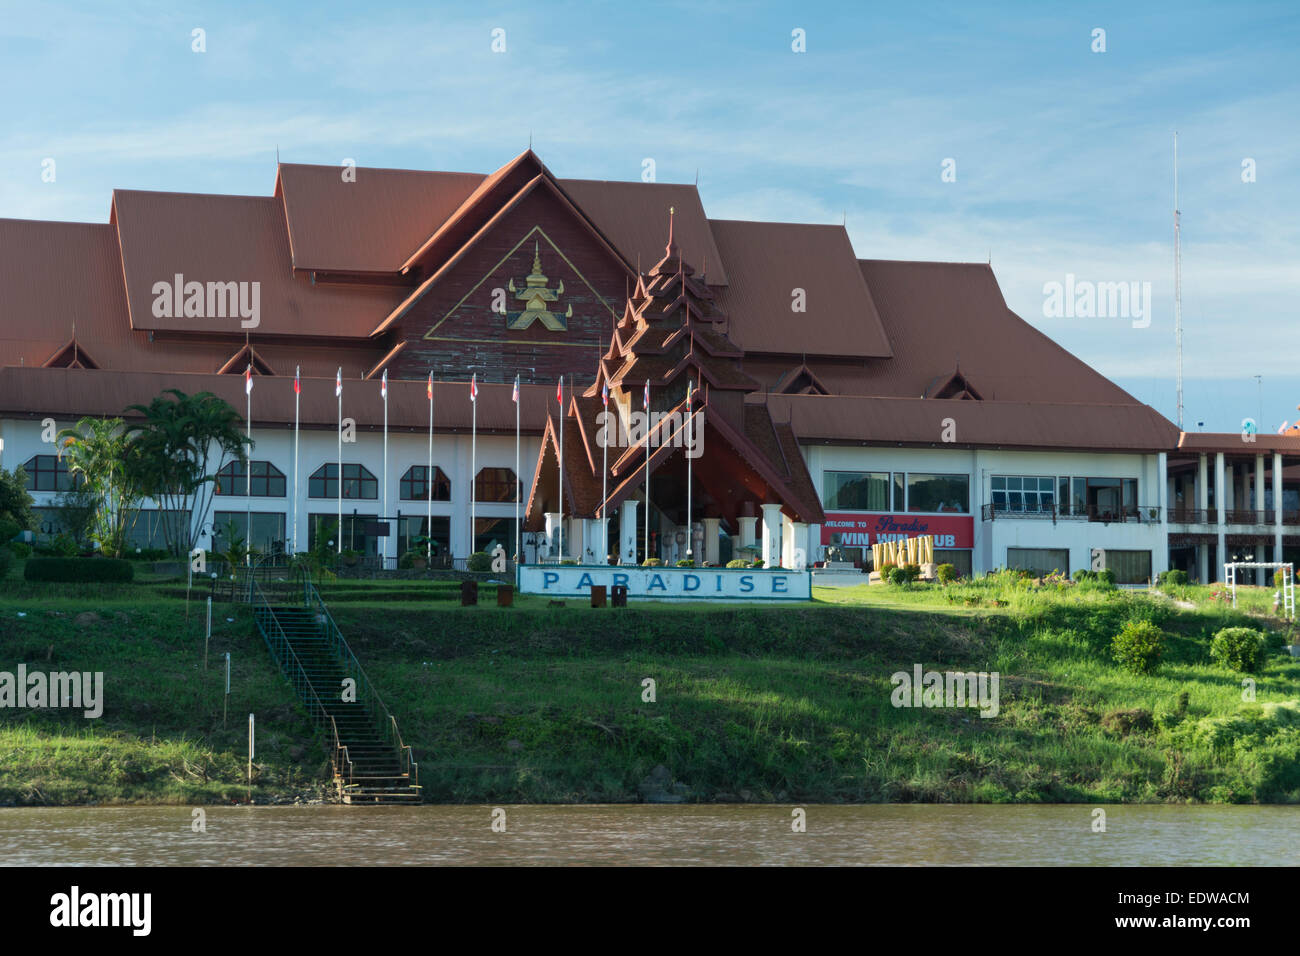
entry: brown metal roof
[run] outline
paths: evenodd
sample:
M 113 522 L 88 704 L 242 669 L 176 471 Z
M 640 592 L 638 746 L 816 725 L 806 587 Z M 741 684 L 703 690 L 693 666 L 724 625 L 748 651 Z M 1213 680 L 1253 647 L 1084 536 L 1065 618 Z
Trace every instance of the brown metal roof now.
M 955 446 L 1154 452 L 1176 448 L 1179 433 L 1176 427 L 1146 405 L 981 401 L 968 400 L 772 394 L 766 398 L 775 420 L 789 422 L 801 442 L 820 441 L 880 445 L 943 445 L 944 419 L 955 422 Z
M 986 400 L 1137 404 L 1137 400 L 1012 312 L 1006 304 L 991 267 L 986 264 L 863 260 L 860 265 L 895 353 L 887 362 L 867 362 L 866 369 L 842 376 L 815 366 L 824 383 L 841 393 L 918 398 L 952 376 L 956 366 Z
M 1253 436 L 1253 441 L 1245 441 L 1241 433 L 1183 433 L 1178 443 L 1178 450 L 1197 454 L 1222 452 L 1233 456 L 1281 453 L 1293 455 L 1300 454 L 1300 434 L 1273 434 L 1261 433 Z
M 457 209 L 485 178 L 482 174 L 357 167 L 354 181 L 345 181 L 341 166 L 282 164 L 278 168 L 276 195 L 282 196 L 295 268 L 323 271 L 397 273 L 409 255 Z
M 127 404 L 146 403 L 170 387 L 190 394 L 207 390 L 226 400 L 243 416 L 245 404 L 243 375 L 203 375 L 163 372 L 130 372 L 57 368 L 0 367 L 0 416 L 26 417 L 122 416 Z M 389 382 L 389 431 L 428 432 L 428 402 L 425 381 L 393 380 Z M 252 396 L 253 424 L 293 425 L 295 400 L 291 377 L 256 377 Z M 435 428 L 439 431 L 469 431 L 473 414 L 468 382 L 434 382 Z M 511 383 L 479 383 L 477 431 L 514 434 L 515 414 Z M 302 426 L 336 428 L 338 411 L 334 376 L 302 379 L 301 420 Z M 354 418 L 361 430 L 382 428 L 383 408 L 379 382 L 344 379 L 343 416 Z M 550 387 L 521 385 L 520 431 L 537 435 L 544 427 Z
M 729 271 L 730 285 L 718 291 L 718 305 L 729 315 L 728 336 L 747 352 L 888 358 L 894 352 L 845 230 L 839 226 L 711 220 L 712 229 Z M 792 308 L 796 289 L 804 289 L 806 312 L 795 312 Z
M 113 220 L 118 228 L 132 328 L 190 333 L 205 332 L 244 335 L 239 318 L 154 317 L 155 282 L 172 283 L 177 273 L 187 282 L 260 282 L 260 325 L 249 331 L 255 336 L 363 337 L 399 303 L 407 291 L 404 287 L 369 285 L 350 286 L 315 284 L 306 276 L 295 277 L 291 267 L 288 236 L 281 201 L 272 197 L 219 196 L 119 190 L 114 193 Z

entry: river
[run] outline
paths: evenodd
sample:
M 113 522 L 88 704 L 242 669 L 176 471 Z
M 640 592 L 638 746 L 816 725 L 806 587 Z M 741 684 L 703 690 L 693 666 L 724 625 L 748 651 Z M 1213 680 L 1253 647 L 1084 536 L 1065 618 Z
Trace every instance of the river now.
M 1095 807 L 1083 805 L 1019 806 L 961 805 L 809 805 L 804 807 L 806 832 L 794 832 L 792 806 L 718 805 L 504 805 L 504 833 L 493 829 L 494 808 L 485 806 L 361 807 L 207 807 L 199 830 L 191 807 L 65 808 L 0 808 L 0 862 L 12 865 L 521 865 L 1293 865 L 1300 863 L 1300 808 L 1247 806 L 1105 806 L 1105 832 L 1094 832 Z

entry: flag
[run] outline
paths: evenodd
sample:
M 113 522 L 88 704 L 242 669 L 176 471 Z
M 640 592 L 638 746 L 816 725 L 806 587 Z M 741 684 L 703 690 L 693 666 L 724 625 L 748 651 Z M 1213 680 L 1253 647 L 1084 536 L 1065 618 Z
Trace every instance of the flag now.
M 341 366 L 336 375 L 336 382 L 335 391 L 336 397 L 341 397 L 343 385 L 341 374 Z
M 476 372 L 472 376 L 470 392 L 470 396 L 471 402 L 477 403 L 476 402 L 478 392 L 476 380 Z
M 428 375 L 427 386 L 427 396 L 430 402 L 433 398 L 433 393 L 432 372 L 430 371 Z
M 246 395 L 250 395 L 253 388 L 252 373 L 252 367 L 250 363 L 244 376 L 245 382 L 245 387 Z
M 608 405 L 609 392 L 608 387 L 608 381 L 605 379 L 602 383 L 602 403 L 606 408 Z
M 385 401 L 387 398 L 388 389 L 387 382 L 387 372 L 385 368 L 381 380 L 381 396 Z
M 693 393 L 693 384 L 688 378 L 688 386 L 686 396 L 686 400 L 689 407 L 691 401 Z
M 650 402 L 650 395 L 649 382 L 647 378 L 645 385 L 643 395 L 644 403 L 644 407 L 648 410 Z
M 557 390 L 556 394 L 557 402 L 562 405 L 563 401 L 562 392 L 562 388 L 563 378 L 561 377 L 557 382 Z
M 1277 434 L 1285 434 L 1289 426 L 1289 421 L 1284 421 L 1279 428 Z
M 517 374 L 514 382 L 512 396 L 512 401 L 518 405 L 520 396 L 519 387 L 520 389 L 520 376 Z
M 296 367 L 295 371 L 294 388 L 295 394 L 300 394 L 301 390 L 300 381 L 300 367 Z

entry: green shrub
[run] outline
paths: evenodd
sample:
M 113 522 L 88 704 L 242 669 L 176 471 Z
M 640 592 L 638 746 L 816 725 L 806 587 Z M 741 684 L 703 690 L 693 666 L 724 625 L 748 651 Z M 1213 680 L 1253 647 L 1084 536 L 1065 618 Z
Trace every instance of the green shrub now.
M 738 558 L 727 561 L 726 568 L 746 568 L 750 566 L 749 562 L 747 560 Z
M 897 566 L 889 562 L 884 562 L 877 568 L 880 578 L 883 582 L 890 582 L 892 579 L 892 570 Z
M 1188 577 L 1186 572 L 1180 569 L 1170 569 L 1159 573 L 1157 577 L 1157 584 L 1160 586 L 1186 586 L 1188 583 Z
M 471 572 L 475 572 L 479 573 L 491 571 L 492 559 L 488 553 L 482 551 L 478 551 L 470 555 L 467 564 L 467 569 Z
M 676 566 L 685 568 L 688 567 L 692 568 L 695 567 L 695 562 L 691 559 L 680 559 L 676 562 Z
M 14 558 L 12 551 L 6 547 L 0 544 L 0 580 L 3 580 L 8 574 Z
M 167 559 L 173 557 L 166 549 L 156 549 L 136 549 L 125 554 L 124 557 L 134 560 L 151 561 L 162 561 Z
M 888 567 L 888 581 L 893 584 L 904 586 L 908 583 L 908 576 L 907 572 L 903 567 L 895 566 Z
M 30 582 L 80 583 L 85 582 L 128 583 L 134 580 L 134 569 L 131 563 L 124 559 L 99 557 L 87 558 L 59 557 L 32 557 L 26 563 L 24 569 L 24 579 Z
M 30 556 L 32 549 L 30 545 L 21 541 L 15 541 L 10 543 L 7 547 L 13 554 L 16 558 L 24 559 Z
M 945 563 L 937 566 L 936 571 L 937 580 L 942 584 L 946 585 L 959 579 L 960 575 L 954 565 L 950 563 Z
M 1217 663 L 1237 671 L 1250 672 L 1256 671 L 1263 662 L 1267 653 L 1267 640 L 1261 632 L 1245 627 L 1230 627 L 1222 629 L 1215 634 L 1210 647 L 1210 656 Z
M 653 557 L 647 558 L 642 562 L 642 567 L 658 567 L 662 565 L 662 560 L 658 558 Z
M 9 518 L 0 518 L 0 546 L 12 541 L 19 534 L 22 529 L 18 523 Z
M 1163 649 L 1164 635 L 1161 629 L 1152 622 L 1144 620 L 1134 620 L 1126 623 L 1118 634 L 1113 638 L 1112 645 L 1113 658 L 1119 665 L 1132 672 L 1140 674 L 1148 674 L 1154 672 L 1158 664 Z
M 756 558 L 751 562 L 750 567 L 755 569 L 763 567 L 765 562 L 762 558 Z
M 1075 571 L 1072 576 L 1073 580 L 1077 583 L 1081 583 L 1088 580 L 1095 580 L 1097 576 L 1091 569 L 1081 568 Z
M 1282 568 L 1279 568 L 1274 570 L 1273 581 L 1274 588 L 1279 590 L 1283 589 L 1286 583 L 1286 569 Z
M 1100 571 L 1096 572 L 1096 578 L 1098 582 L 1106 586 L 1111 587 L 1116 586 L 1116 577 L 1114 571 L 1110 569 L 1103 569 Z

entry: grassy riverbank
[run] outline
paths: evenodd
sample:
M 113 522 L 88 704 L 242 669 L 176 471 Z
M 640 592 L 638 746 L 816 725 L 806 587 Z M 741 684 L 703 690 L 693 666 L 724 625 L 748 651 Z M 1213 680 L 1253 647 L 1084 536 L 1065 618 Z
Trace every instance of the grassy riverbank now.
M 427 584 L 338 582 L 322 589 L 336 619 L 416 750 L 427 800 L 452 802 L 685 800 L 826 801 L 1149 801 L 1300 802 L 1300 723 L 1283 703 L 1299 698 L 1300 660 L 1274 652 L 1256 680 L 1257 703 L 1242 702 L 1241 675 L 1212 664 L 1207 651 L 1214 631 L 1234 623 L 1268 628 L 1271 591 L 1242 590 L 1239 612 L 1209 599 L 1209 589 L 1186 589 L 1176 597 L 1074 588 L 1059 593 L 1003 583 L 949 587 L 817 589 L 814 603 L 780 608 L 709 607 L 657 604 L 600 610 L 524 599 L 513 609 L 479 606 L 414 599 Z M 67 589 L 38 592 L 12 578 L 0 593 L 0 668 L 103 669 L 108 686 L 103 720 L 89 721 L 52 712 L 0 711 L 0 802 L 188 801 L 243 799 L 247 713 L 258 713 L 256 796 L 287 796 L 324 781 L 324 756 L 241 610 L 220 605 L 207 675 L 202 672 L 201 604 L 196 600 L 188 626 L 175 582 L 68 593 Z M 996 671 L 1002 676 L 1000 714 L 983 720 L 977 710 L 891 707 L 891 673 L 925 669 Z M 1162 666 L 1151 676 L 1133 676 L 1110 662 L 1109 641 L 1127 619 L 1154 619 L 1169 635 Z M 221 654 L 230 649 L 236 662 L 230 724 L 221 729 Z M 654 680 L 655 701 L 646 701 L 645 679 Z

